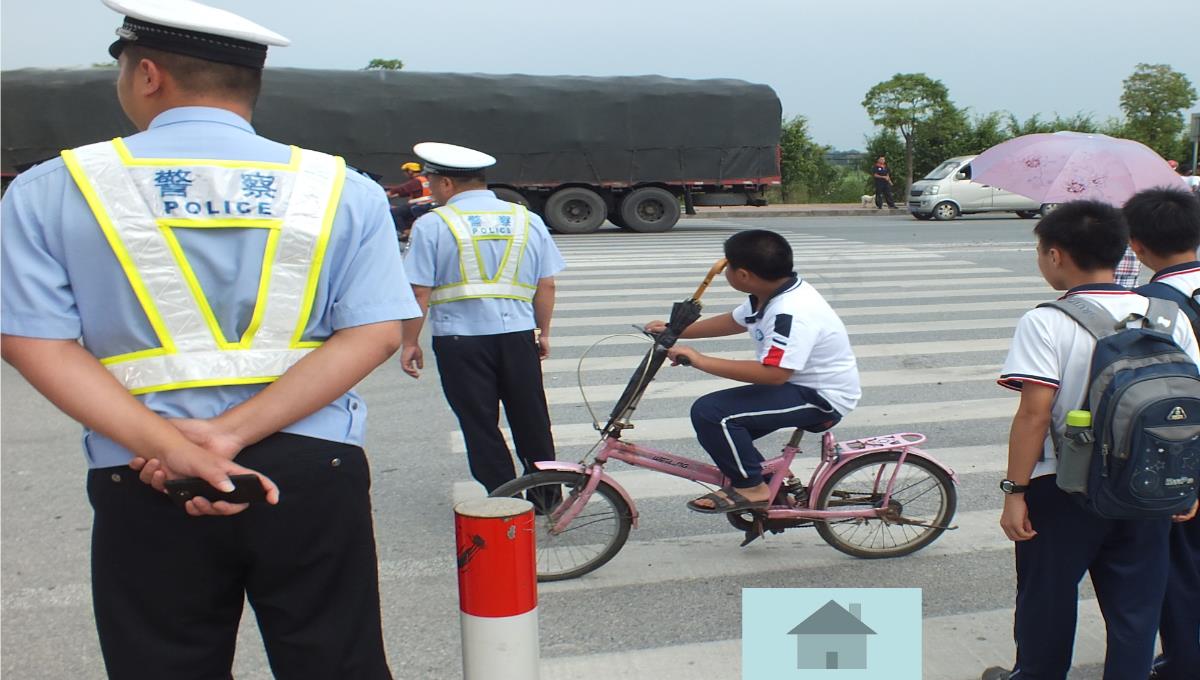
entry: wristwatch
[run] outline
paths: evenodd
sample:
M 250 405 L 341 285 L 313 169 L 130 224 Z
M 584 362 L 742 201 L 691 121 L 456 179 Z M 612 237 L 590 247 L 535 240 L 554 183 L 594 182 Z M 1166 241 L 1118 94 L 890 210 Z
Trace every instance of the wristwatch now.
M 1029 484 L 1020 485 L 1008 479 L 1005 479 L 1000 482 L 999 487 L 1002 492 L 1006 494 L 1013 494 L 1024 493 L 1029 488 Z

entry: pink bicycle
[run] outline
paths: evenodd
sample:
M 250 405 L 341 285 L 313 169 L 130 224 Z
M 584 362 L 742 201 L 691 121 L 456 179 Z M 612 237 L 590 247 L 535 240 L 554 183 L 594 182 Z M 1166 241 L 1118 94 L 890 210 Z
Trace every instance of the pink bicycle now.
M 927 439 L 919 433 L 898 433 L 839 442 L 827 431 L 823 433 L 820 458 L 806 486 L 789 468 L 797 455 L 804 431 L 797 428 L 779 456 L 765 461 L 762 468 L 774 500 L 767 508 L 726 514 L 729 523 L 746 533 L 742 547 L 768 532 L 779 533 L 789 528 L 813 526 L 829 546 L 860 559 L 904 556 L 929 545 L 948 528 L 956 510 L 956 474 L 918 446 Z M 621 436 L 645 391 L 683 329 L 700 317 L 700 296 L 726 263 L 723 259 L 715 265 L 690 299 L 674 305 L 667 331 L 654 336 L 654 344 L 634 374 L 602 429 L 592 462 L 547 461 L 535 464 L 538 470 L 499 487 L 492 496 L 524 497 L 533 503 L 538 516 L 536 542 L 538 581 L 550 581 L 576 578 L 602 566 L 619 552 L 639 518 L 635 503 L 623 487 L 604 471 L 609 459 L 721 488 L 730 482 L 715 465 L 624 441 Z

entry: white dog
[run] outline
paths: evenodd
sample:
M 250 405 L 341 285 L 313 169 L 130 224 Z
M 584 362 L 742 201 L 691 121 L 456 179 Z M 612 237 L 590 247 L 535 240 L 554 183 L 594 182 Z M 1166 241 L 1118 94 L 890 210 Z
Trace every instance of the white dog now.
M 861 207 L 869 207 L 874 204 L 874 195 L 861 195 Z

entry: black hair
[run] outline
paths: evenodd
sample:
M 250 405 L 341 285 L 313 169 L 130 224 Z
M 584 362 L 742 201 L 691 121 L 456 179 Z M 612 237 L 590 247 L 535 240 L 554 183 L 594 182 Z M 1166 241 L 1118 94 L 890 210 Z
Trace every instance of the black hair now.
M 1186 252 L 1195 252 L 1200 245 L 1200 199 L 1194 193 L 1180 189 L 1156 188 L 1140 192 L 1128 200 L 1122 211 L 1129 226 L 1130 236 L 1140 242 L 1153 254 L 1161 257 Z
M 1041 220 L 1033 229 L 1042 250 L 1055 247 L 1066 252 L 1080 269 L 1090 271 L 1115 269 L 1121 260 L 1127 248 L 1129 231 L 1121 211 L 1114 207 L 1098 201 L 1080 200 L 1062 204 Z
M 148 59 L 170 74 L 181 90 L 190 94 L 222 95 L 254 106 L 261 90 L 262 80 L 262 70 L 245 66 L 216 62 L 157 49 L 129 44 L 121 52 L 126 55 L 130 66 L 137 64 L 141 59 Z
M 749 230 L 736 233 L 727 239 L 724 245 L 724 250 L 729 267 L 746 270 L 765 280 L 777 280 L 791 276 L 793 272 L 793 255 L 791 247 L 785 238 L 777 233 L 767 230 Z

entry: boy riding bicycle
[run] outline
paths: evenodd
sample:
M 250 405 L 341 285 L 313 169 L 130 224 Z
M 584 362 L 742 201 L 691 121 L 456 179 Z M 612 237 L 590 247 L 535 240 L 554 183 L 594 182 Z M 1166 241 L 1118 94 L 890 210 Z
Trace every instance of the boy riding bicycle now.
M 818 432 L 832 427 L 855 407 L 861 395 L 857 367 L 844 324 L 821 295 L 794 272 L 791 246 L 781 235 L 764 229 L 736 233 L 725 242 L 726 278 L 733 289 L 749 294 L 748 300 L 729 313 L 709 317 L 692 324 L 681 334 L 680 339 L 723 337 L 748 331 L 757 345 L 757 360 L 729 360 L 706 355 L 691 347 L 677 344 L 668 353 L 674 365 L 686 363 L 709 374 L 750 384 L 704 395 L 693 404 L 690 415 L 699 441 L 732 485 L 688 502 L 690 509 L 706 513 L 725 513 L 765 508 L 771 498 L 760 467 L 763 460 L 752 441 L 782 428 L 803 428 Z M 652 321 L 645 326 L 647 332 L 660 333 L 667 327 L 664 321 Z

